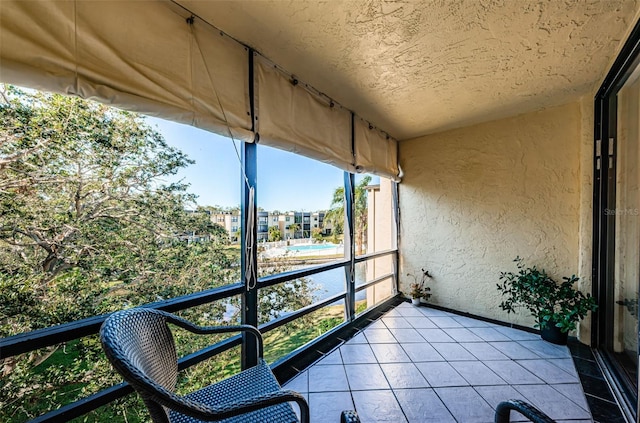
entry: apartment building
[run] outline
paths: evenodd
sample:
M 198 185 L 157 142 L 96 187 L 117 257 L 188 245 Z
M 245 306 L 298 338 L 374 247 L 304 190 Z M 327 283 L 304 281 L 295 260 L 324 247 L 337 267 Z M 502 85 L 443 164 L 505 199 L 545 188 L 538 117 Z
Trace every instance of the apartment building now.
M 329 223 L 325 224 L 325 211 L 307 212 L 279 212 L 257 211 L 257 242 L 265 242 L 269 240 L 269 228 L 274 226 L 279 228 L 282 239 L 294 239 L 307 238 L 311 237 L 314 229 L 320 229 L 323 235 L 331 235 L 333 226 Z M 239 233 L 241 228 L 240 215 L 240 210 L 232 211 L 220 211 L 211 213 L 211 221 L 220 225 L 229 233 L 229 238 L 230 242 L 237 242 L 239 238 Z
M 239 234 L 241 227 L 240 214 L 240 210 L 226 211 L 219 211 L 211 213 L 211 221 L 225 228 L 229 235 L 230 242 L 237 242 L 239 238 Z

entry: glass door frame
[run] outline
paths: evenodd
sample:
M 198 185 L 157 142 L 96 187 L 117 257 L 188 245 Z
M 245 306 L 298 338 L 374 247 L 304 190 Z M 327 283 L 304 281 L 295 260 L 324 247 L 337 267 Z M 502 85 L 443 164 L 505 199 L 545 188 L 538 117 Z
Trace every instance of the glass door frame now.
M 640 21 L 634 28 L 603 82 L 595 97 L 594 111 L 595 117 L 594 127 L 593 196 L 593 225 L 592 294 L 597 300 L 599 308 L 593 317 L 591 345 L 596 349 L 597 357 L 611 378 L 611 382 L 620 397 L 619 401 L 626 406 L 626 412 L 631 413 L 634 420 L 638 420 L 638 392 L 628 380 L 623 369 L 608 351 L 613 350 L 613 340 L 610 335 L 614 332 L 614 310 L 616 306 L 613 280 L 615 269 L 615 235 L 616 215 L 607 211 L 616 209 L 617 119 L 618 121 L 617 95 L 634 71 L 640 64 Z

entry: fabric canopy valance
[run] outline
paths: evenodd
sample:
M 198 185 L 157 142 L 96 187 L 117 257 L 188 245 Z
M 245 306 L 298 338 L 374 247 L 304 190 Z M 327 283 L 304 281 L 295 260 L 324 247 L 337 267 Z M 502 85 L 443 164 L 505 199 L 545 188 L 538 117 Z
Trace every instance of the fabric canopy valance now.
M 397 142 L 330 98 L 301 82 L 269 60 L 193 15 L 175 2 L 161 0 L 137 2 L 34 1 L 0 1 L 0 82 L 83 97 L 118 107 L 191 125 L 245 142 L 258 142 L 326 162 L 350 172 L 368 172 L 398 180 Z M 252 99 L 255 107 L 252 121 Z

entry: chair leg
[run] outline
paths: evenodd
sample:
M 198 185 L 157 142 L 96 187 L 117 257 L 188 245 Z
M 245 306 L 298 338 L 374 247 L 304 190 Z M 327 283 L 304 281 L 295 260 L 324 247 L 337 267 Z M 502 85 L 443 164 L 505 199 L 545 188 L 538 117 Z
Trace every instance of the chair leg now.
M 360 423 L 360 420 L 358 415 L 356 411 L 354 410 L 346 410 L 342 411 L 341 416 L 340 423 Z

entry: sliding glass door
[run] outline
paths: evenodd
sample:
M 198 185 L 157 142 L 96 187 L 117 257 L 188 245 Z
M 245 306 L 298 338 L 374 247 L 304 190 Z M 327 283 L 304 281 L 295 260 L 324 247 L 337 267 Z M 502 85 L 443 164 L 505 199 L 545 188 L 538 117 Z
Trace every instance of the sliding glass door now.
M 595 315 L 592 343 L 622 406 L 629 418 L 637 421 L 638 415 L 638 302 L 640 287 L 640 52 L 640 26 L 637 25 L 606 78 L 595 99 L 594 198 L 594 234 L 593 277 L 594 295 L 598 300 L 599 309 Z
M 612 330 L 604 346 L 613 359 L 622 375 L 633 391 L 637 392 L 638 348 L 638 291 L 640 276 L 640 122 L 640 82 L 638 72 L 634 72 L 617 94 L 617 114 L 615 168 L 615 209 L 608 212 L 615 217 L 613 277 L 609 282 L 613 287 L 611 322 Z

